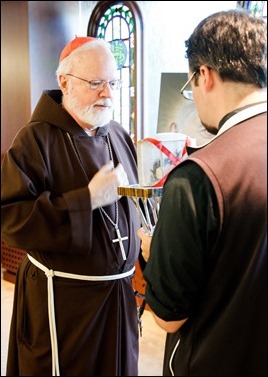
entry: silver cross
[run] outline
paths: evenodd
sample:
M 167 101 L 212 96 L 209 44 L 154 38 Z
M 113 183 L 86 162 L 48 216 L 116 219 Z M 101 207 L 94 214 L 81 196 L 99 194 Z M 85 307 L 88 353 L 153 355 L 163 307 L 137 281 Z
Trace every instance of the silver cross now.
M 115 229 L 117 235 L 117 239 L 113 239 L 112 241 L 113 243 L 118 242 L 119 242 L 120 247 L 123 259 L 124 260 L 126 260 L 126 254 L 124 248 L 123 242 L 121 242 L 128 239 L 128 236 L 122 237 L 121 236 L 120 230 L 119 229 L 117 225 L 116 224 Z

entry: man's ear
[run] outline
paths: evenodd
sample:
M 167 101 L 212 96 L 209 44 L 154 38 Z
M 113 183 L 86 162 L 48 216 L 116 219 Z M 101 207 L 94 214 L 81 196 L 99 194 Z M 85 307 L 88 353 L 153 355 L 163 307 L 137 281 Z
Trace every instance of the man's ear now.
M 62 74 L 60 74 L 59 77 L 59 84 L 60 88 L 63 93 L 63 94 L 67 94 L 68 90 L 68 80 L 66 79 L 66 75 Z
M 202 81 L 204 88 L 206 91 L 210 91 L 213 87 L 215 83 L 214 81 L 215 79 L 214 75 L 215 73 L 211 68 L 206 66 L 207 65 L 202 65 L 199 70 L 200 78 Z

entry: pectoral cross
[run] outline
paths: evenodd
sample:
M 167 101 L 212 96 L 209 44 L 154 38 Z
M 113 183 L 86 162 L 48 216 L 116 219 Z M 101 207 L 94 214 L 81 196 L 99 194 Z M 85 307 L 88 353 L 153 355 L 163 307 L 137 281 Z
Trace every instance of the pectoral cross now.
M 119 229 L 117 225 L 116 224 L 115 229 L 117 235 L 117 239 L 113 239 L 112 241 L 113 243 L 118 242 L 119 242 L 119 244 L 121 251 L 123 259 L 124 260 L 126 260 L 126 255 L 123 243 L 122 241 L 127 240 L 128 238 L 128 236 L 122 237 L 121 236 L 120 230 Z

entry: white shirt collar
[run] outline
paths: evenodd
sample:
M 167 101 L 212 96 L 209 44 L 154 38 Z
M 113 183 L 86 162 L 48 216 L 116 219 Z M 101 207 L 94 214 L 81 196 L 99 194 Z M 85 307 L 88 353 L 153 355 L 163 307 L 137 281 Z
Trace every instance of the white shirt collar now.
M 235 125 L 245 120 L 262 113 L 267 111 L 267 102 L 261 102 L 263 103 L 258 103 L 249 107 L 247 107 L 239 111 L 227 119 L 226 121 L 221 127 L 216 135 L 207 142 L 203 144 L 196 147 L 190 147 L 190 149 L 198 149 L 203 147 L 207 145 L 212 142 L 216 138 Z

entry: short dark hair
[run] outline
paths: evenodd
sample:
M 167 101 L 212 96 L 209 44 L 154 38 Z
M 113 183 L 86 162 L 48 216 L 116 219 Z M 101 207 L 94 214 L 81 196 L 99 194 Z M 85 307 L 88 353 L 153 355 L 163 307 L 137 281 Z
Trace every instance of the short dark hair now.
M 267 88 L 267 25 L 265 21 L 260 18 L 255 17 L 243 11 L 238 10 L 233 10 L 218 12 L 211 15 L 200 22 L 191 35 L 185 42 L 186 50 L 186 56 L 189 62 L 189 67 L 192 72 L 198 71 L 199 67 L 203 65 L 210 67 L 217 72 L 223 81 L 230 81 L 253 84 L 260 88 Z

